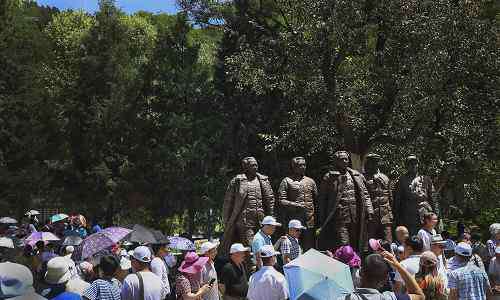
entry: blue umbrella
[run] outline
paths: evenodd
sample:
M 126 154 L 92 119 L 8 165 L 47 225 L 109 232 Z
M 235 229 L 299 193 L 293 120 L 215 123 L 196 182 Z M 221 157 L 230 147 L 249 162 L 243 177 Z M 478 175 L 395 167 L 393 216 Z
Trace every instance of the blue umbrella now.
M 61 213 L 51 216 L 50 220 L 53 224 L 54 223 L 67 219 L 69 216 L 65 214 Z
M 284 266 L 285 274 L 289 285 L 290 293 L 290 300 L 307 300 L 336 299 L 341 296 L 351 293 L 354 289 L 350 269 L 348 266 L 313 249 L 310 250 Z

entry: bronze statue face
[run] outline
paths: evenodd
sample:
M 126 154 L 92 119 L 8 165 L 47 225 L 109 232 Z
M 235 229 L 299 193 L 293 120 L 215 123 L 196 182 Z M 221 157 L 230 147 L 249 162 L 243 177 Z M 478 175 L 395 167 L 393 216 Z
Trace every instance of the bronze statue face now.
M 306 160 L 302 157 L 297 157 L 292 159 L 292 170 L 295 175 L 303 176 L 305 175 L 306 167 Z
M 376 173 L 379 168 L 379 160 L 375 159 L 367 159 L 365 165 L 365 171 L 368 173 Z
M 349 165 L 349 154 L 345 151 L 339 151 L 334 154 L 335 160 L 335 164 L 337 168 L 341 170 L 345 170 Z
M 418 170 L 418 161 L 414 160 L 412 160 L 407 163 L 407 171 L 412 174 L 416 174 Z
M 248 175 L 254 176 L 257 174 L 258 170 L 258 163 L 256 159 L 252 157 L 247 157 L 242 160 L 243 171 Z

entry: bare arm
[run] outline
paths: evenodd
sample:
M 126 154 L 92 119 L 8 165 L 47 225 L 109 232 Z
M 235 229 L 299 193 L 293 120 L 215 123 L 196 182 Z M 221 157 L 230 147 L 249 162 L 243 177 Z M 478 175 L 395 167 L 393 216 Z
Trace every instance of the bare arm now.
M 405 283 L 408 294 L 412 300 L 425 300 L 425 296 L 423 292 L 413 276 L 398 262 L 394 255 L 386 251 L 381 254 L 387 262 L 398 271 Z

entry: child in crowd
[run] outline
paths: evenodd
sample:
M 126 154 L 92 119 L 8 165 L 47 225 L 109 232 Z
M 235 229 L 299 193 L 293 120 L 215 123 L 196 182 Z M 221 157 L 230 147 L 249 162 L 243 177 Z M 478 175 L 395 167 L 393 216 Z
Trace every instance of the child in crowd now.
M 435 226 L 437 225 L 438 221 L 438 217 L 435 213 L 429 212 L 424 215 L 423 222 L 423 226 L 419 231 L 417 235 L 422 241 L 424 246 L 424 251 L 430 251 L 431 248 L 431 244 L 432 236 L 437 234 L 436 233 Z
M 451 237 L 450 233 L 448 231 L 444 231 L 440 233 L 443 239 L 444 239 L 446 243 L 445 242 L 444 254 L 447 259 L 448 259 L 454 255 L 454 250 L 456 246 L 456 244 L 454 240 Z

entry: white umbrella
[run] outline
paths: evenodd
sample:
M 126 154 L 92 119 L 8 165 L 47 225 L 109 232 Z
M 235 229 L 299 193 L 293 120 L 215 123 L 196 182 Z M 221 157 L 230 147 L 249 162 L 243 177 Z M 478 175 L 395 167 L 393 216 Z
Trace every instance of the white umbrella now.
M 40 215 L 40 212 L 36 210 L 30 210 L 26 212 L 25 215 L 30 216 Z
M 5 237 L 0 237 L 0 247 L 9 248 L 13 249 L 14 248 L 14 244 L 12 239 Z
M 4 217 L 0 218 L 0 223 L 3 224 L 17 224 L 18 222 L 17 220 L 10 217 Z

